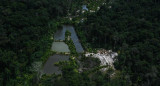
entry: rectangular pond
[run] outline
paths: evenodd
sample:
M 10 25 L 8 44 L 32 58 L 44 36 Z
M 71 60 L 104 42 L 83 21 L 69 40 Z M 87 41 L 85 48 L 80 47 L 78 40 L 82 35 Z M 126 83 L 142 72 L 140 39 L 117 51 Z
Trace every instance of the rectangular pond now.
M 53 51 L 60 52 L 70 52 L 68 45 L 63 42 L 54 42 L 53 41 L 52 46 L 51 50 Z
M 44 66 L 42 70 L 42 74 L 51 74 L 55 73 L 56 74 L 60 74 L 61 72 L 58 67 L 53 64 L 60 61 L 68 61 L 69 60 L 69 56 L 65 55 L 62 55 L 56 54 L 54 55 L 50 57 L 49 57 Z
M 81 43 L 80 43 L 76 33 L 74 27 L 69 25 L 63 25 L 63 28 L 58 30 L 55 34 L 54 37 L 55 41 L 64 40 L 65 40 L 65 33 L 67 29 L 70 33 L 71 31 L 71 38 L 76 48 L 76 51 L 79 53 L 83 53 L 84 51 L 82 47 Z

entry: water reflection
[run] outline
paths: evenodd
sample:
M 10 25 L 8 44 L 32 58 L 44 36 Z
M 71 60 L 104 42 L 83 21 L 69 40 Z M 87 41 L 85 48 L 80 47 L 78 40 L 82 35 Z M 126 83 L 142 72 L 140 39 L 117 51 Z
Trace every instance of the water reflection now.
M 54 37 L 55 41 L 65 40 L 65 34 L 66 30 L 67 30 L 71 32 L 71 38 L 76 48 L 76 50 L 78 53 L 82 53 L 84 51 L 79 41 L 76 33 L 73 26 L 68 25 L 64 25 L 63 28 L 64 29 L 60 29 L 55 33 Z
M 66 55 L 62 55 L 56 54 L 54 55 L 49 58 L 48 59 L 44 66 L 42 72 L 43 70 L 43 74 L 51 74 L 55 73 L 56 74 L 60 74 L 61 72 L 58 67 L 53 64 L 60 61 L 65 61 L 69 60 L 69 56 Z
M 52 44 L 52 48 L 50 48 L 54 51 L 59 52 L 70 52 L 69 47 L 68 49 L 68 45 L 63 42 L 53 42 Z

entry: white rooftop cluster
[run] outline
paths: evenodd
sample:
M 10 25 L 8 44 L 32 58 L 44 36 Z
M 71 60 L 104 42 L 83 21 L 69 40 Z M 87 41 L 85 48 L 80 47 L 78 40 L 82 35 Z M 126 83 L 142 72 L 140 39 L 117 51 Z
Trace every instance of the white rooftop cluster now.
M 113 52 L 111 51 L 113 50 L 109 50 L 107 51 L 103 49 L 99 50 L 97 50 L 97 53 L 86 53 L 85 56 L 87 57 L 91 57 L 98 58 L 101 62 L 100 66 L 101 64 L 101 66 L 108 65 L 114 69 L 114 65 L 113 64 L 115 60 L 114 58 L 119 55 L 117 54 L 119 53 Z M 101 69 L 104 71 L 107 69 L 105 68 Z
M 96 12 L 93 10 L 89 10 L 90 13 Z

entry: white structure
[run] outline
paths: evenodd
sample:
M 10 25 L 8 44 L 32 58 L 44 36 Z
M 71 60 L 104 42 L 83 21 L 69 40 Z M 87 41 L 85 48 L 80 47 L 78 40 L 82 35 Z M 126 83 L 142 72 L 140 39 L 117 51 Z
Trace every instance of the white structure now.
M 96 11 L 93 10 L 89 10 L 90 13 L 94 13 Z
M 99 8 L 101 7 L 97 7 L 97 10 L 101 9 Z
M 96 54 L 94 53 L 86 53 L 85 56 L 87 57 L 91 57 L 98 58 L 101 62 L 100 66 L 101 64 L 101 66 L 108 65 L 114 69 L 114 65 L 113 64 L 115 60 L 114 59 L 117 55 L 118 57 L 118 53 L 114 52 L 111 51 L 113 50 L 109 50 L 107 51 L 103 49 L 102 50 L 98 50 Z M 103 68 L 102 71 L 105 71 L 106 69 L 107 68 Z
M 109 9 L 113 7 L 111 6 L 108 7 Z
M 82 10 L 88 11 L 88 9 L 86 5 L 82 5 Z

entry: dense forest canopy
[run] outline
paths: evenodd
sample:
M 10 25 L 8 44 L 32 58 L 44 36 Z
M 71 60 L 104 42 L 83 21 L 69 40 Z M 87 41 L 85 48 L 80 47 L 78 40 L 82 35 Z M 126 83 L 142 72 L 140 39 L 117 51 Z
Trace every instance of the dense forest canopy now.
M 1 0 L 0 3 L 0 66 L 1 64 L 0 73 L 0 84 L 1 86 L 6 85 L 24 85 L 21 83 L 26 83 L 27 79 L 31 80 L 30 79 L 32 73 L 30 71 L 29 73 L 29 68 L 33 61 L 38 60 L 40 60 L 44 55 L 50 48 L 52 40 L 50 39 L 59 24 L 57 22 L 59 19 L 65 16 L 70 12 L 73 5 L 74 9 L 78 9 L 74 6 L 79 4 L 80 4 L 80 0 Z
M 79 66 L 77 62 L 71 58 L 69 62 L 61 62 L 60 68 L 62 71 L 62 75 L 57 75 L 43 76 L 40 81 L 38 85 L 43 86 L 160 86 L 160 21 L 160 0 L 99 0 L 100 1 L 105 1 L 106 4 L 101 5 L 99 10 L 94 13 L 90 13 L 88 12 L 85 16 L 87 20 L 82 23 L 76 24 L 75 27 L 81 42 L 83 46 L 86 50 L 89 48 L 104 48 L 108 50 L 111 49 L 118 52 L 117 62 L 115 62 L 116 73 L 114 77 L 110 75 L 114 71 L 111 69 L 109 69 L 103 73 L 99 69 L 104 68 L 99 66 L 100 63 L 98 59 L 86 58 L 82 56 L 81 63 L 89 69 L 80 73 L 77 70 Z M 0 86 L 31 86 L 35 84 L 35 77 L 37 74 L 36 72 L 30 71 L 31 64 L 35 61 L 42 60 L 47 57 L 46 53 L 48 53 L 50 49 L 51 45 L 53 41 L 51 38 L 56 30 L 60 27 L 60 23 L 62 19 L 70 14 L 76 15 L 76 11 L 81 8 L 82 4 L 82 0 L 0 0 L 0 67 Z M 96 5 L 98 0 L 93 1 L 94 0 L 83 0 L 84 3 L 88 5 Z M 71 51 L 76 55 L 77 55 L 77 51 Z M 72 44 L 68 46 L 75 48 Z M 72 40 L 65 43 L 72 43 Z M 89 64 L 94 62 L 94 65 Z M 96 67 L 92 69 L 90 67 Z
M 159 86 L 160 74 L 160 40 L 160 1 L 156 0 L 115 0 L 110 4 L 102 6 L 100 10 L 94 14 L 90 15 L 87 16 L 87 21 L 84 22 L 84 24 L 80 24 L 77 28 L 79 28 L 77 31 L 84 45 L 83 44 L 84 47 L 89 46 L 93 48 L 100 48 L 113 49 L 113 50 L 118 52 L 119 56 L 117 57 L 118 61 L 115 63 L 116 69 L 120 70 L 124 72 L 125 72 L 126 76 L 130 77 L 130 80 L 133 84 L 143 86 L 152 86 L 150 85 Z

